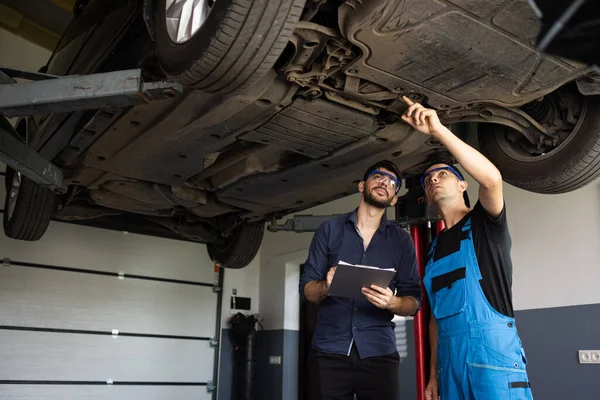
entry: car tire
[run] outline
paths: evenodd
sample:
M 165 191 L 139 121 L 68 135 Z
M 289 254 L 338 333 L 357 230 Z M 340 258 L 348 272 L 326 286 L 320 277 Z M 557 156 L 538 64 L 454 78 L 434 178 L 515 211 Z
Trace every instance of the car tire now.
M 56 194 L 51 190 L 40 186 L 35 182 L 7 167 L 5 177 L 5 187 L 7 188 L 4 207 L 3 218 L 3 225 L 6 236 L 15 239 L 29 241 L 34 241 L 38 240 L 43 236 L 47 229 L 53 212 L 56 200 Z M 15 192 L 12 191 L 17 179 L 20 180 Z M 13 205 L 10 204 L 12 194 L 15 197 Z
M 500 171 L 505 181 L 510 184 L 529 191 L 544 194 L 553 194 L 566 193 L 581 188 L 600 176 L 600 96 L 585 97 L 579 121 L 567 140 L 561 145 L 545 155 L 534 157 L 522 156 L 514 144 L 507 139 L 507 135 L 512 129 L 501 125 L 479 124 L 478 137 L 480 149 Z
M 3 218 L 4 232 L 8 237 L 13 239 L 33 241 L 41 239 L 48 228 L 56 202 L 56 193 L 49 189 L 44 188 L 25 176 L 17 173 L 12 168 L 6 168 L 5 185 L 7 188 L 4 204 L 4 213 Z M 20 179 L 20 183 L 17 191 L 13 205 L 10 204 L 11 192 L 16 179 Z
M 305 0 L 216 0 L 206 19 L 195 33 L 187 41 L 178 44 L 170 38 L 166 21 L 166 0 L 158 0 L 155 4 L 155 36 L 158 61 L 169 78 L 190 87 L 216 93 L 228 93 L 243 87 L 249 87 L 265 76 L 284 50 L 303 11 Z
M 255 257 L 261 245 L 265 227 L 263 223 L 242 224 L 237 228 L 230 237 L 226 238 L 225 243 L 221 245 L 211 244 L 207 245 L 208 254 L 212 261 L 225 268 L 236 269 L 240 269 L 248 265 Z

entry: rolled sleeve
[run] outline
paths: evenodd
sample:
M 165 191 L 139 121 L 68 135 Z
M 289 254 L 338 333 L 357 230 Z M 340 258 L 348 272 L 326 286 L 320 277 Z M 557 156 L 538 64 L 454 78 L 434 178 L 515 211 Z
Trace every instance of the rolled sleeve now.
M 319 226 L 312 239 L 309 249 L 308 257 L 304 265 L 304 269 L 300 281 L 299 288 L 301 300 L 305 300 L 304 288 L 309 281 L 319 281 L 325 279 L 328 269 L 328 253 L 327 246 L 330 229 L 328 222 L 325 222 Z
M 422 293 L 421 279 L 418 273 L 417 259 L 414 245 L 410 236 L 406 233 L 400 247 L 402 254 L 400 264 L 397 269 L 395 280 L 396 280 L 397 295 L 402 296 L 411 296 L 418 300 L 419 306 L 416 312 L 420 311 L 422 300 Z

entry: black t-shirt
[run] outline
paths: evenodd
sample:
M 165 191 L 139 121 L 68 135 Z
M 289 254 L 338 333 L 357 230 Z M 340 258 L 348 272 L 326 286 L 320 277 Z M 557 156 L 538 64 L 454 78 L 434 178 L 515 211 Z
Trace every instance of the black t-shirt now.
M 462 228 L 469 217 L 471 217 L 471 225 L 475 250 L 482 278 L 480 284 L 487 299 L 493 308 L 502 314 L 514 318 L 514 313 L 512 301 L 512 263 L 510 254 L 511 246 L 511 240 L 506 219 L 506 209 L 505 205 L 499 218 L 493 219 L 478 201 L 471 212 L 466 215 L 462 220 L 450 229 L 440 233 L 434 256 L 434 261 L 459 250 L 462 236 Z

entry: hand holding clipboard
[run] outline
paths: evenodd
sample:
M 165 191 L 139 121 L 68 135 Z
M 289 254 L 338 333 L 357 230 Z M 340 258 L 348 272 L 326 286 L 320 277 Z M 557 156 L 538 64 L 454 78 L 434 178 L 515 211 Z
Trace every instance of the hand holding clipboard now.
M 393 268 L 387 269 L 369 266 L 355 265 L 340 261 L 337 266 L 330 269 L 327 276 L 327 281 L 329 285 L 328 296 L 333 296 L 358 299 L 368 295 L 363 292 L 362 288 L 371 288 L 371 285 L 375 285 L 385 289 L 388 287 L 396 272 Z M 330 282 L 330 274 L 332 277 Z

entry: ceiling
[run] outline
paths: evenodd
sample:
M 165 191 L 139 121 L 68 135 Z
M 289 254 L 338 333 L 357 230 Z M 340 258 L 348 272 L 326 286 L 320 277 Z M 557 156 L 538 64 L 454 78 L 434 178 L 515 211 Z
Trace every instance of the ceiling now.
M 76 0 L 0 0 L 0 28 L 7 30 L 49 50 L 53 51 L 61 36 L 72 18 L 72 11 Z

